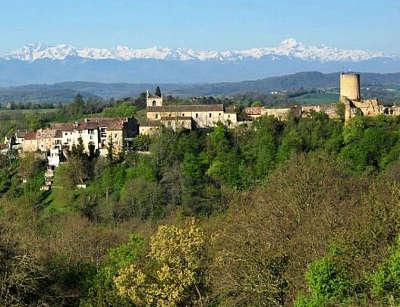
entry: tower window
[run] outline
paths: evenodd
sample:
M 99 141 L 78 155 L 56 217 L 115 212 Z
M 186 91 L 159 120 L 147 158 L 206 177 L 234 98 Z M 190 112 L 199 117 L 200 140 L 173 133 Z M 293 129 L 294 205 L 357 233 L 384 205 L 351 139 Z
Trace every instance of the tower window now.
M 156 102 L 155 99 L 152 103 L 153 106 L 156 106 Z
M 198 118 L 198 113 L 197 114 L 196 112 L 195 117 Z
M 213 117 L 212 116 L 212 113 L 209 113 L 209 118 Z

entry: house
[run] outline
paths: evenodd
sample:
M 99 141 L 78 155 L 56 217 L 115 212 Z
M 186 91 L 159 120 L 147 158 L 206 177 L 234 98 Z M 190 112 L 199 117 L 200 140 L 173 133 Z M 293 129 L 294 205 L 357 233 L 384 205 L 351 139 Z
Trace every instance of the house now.
M 82 121 L 71 123 L 56 123 L 51 125 L 50 128 L 60 132 L 60 144 L 62 148 L 68 148 L 70 151 L 74 145 L 78 145 L 81 138 L 85 152 L 90 152 L 90 150 L 99 151 L 101 156 L 106 156 L 109 144 L 112 144 L 115 155 L 120 152 L 125 144 L 126 139 L 137 135 L 138 131 L 138 125 L 136 120 L 132 118 L 87 118 Z M 59 139 L 54 138 L 55 142 Z

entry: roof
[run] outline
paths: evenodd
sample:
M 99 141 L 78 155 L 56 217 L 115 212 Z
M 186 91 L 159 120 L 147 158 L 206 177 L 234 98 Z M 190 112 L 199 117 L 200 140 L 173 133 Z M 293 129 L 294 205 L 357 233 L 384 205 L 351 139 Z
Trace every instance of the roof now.
M 56 129 L 50 128 L 46 128 L 48 129 L 39 129 L 37 132 L 37 138 L 54 138 L 61 137 L 61 131 Z
M 85 120 L 73 123 L 53 123 L 50 128 L 63 131 L 85 130 L 90 129 L 96 129 L 100 127 L 105 127 L 110 130 L 123 130 L 124 126 L 127 121 L 127 118 L 87 118 Z
M 37 135 L 36 132 L 26 132 L 24 136 L 24 140 L 35 140 L 37 139 Z
M 211 104 L 209 105 L 205 104 L 203 105 L 177 105 L 155 106 L 151 106 L 147 107 L 147 112 L 195 112 L 199 112 L 224 111 L 224 107 L 223 104 Z

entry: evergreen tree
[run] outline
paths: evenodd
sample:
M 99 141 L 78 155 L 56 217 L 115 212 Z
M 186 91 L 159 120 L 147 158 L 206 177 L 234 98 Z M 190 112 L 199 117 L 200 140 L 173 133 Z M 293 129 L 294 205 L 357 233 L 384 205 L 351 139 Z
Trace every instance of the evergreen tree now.
M 83 115 L 84 113 L 84 108 L 85 104 L 83 98 L 81 94 L 77 94 L 74 99 L 73 103 L 71 104 L 69 108 L 70 114 L 74 117 L 79 117 Z
M 156 87 L 155 95 L 159 97 L 161 97 L 162 94 L 159 86 Z
M 108 144 L 107 149 L 107 160 L 111 163 L 112 163 L 114 159 L 113 160 L 114 156 L 113 158 L 114 150 L 114 146 L 112 136 L 111 137 L 110 135 Z

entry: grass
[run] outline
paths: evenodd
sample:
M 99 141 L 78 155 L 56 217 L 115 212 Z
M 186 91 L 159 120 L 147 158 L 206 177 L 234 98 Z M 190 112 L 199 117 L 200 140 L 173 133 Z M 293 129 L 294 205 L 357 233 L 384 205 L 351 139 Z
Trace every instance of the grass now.
M 8 114 L 17 113 L 21 114 L 20 113 L 24 114 L 31 113 L 47 113 L 58 110 L 55 108 L 51 108 L 53 109 L 22 109 L 20 110 L 0 109 L 0 113 L 10 113 Z
M 47 218 L 53 215 L 57 215 L 66 213 L 74 211 L 74 210 L 67 201 L 64 196 L 66 194 L 61 187 L 58 187 L 54 185 L 53 184 L 52 188 L 47 196 L 43 202 L 44 206 L 44 208 L 41 214 L 42 219 L 43 218 Z
M 339 99 L 339 95 L 336 93 L 330 92 L 329 92 L 322 94 L 318 93 L 312 94 L 307 94 L 293 98 L 293 101 L 298 103 L 301 104 L 321 104 L 336 103 Z

